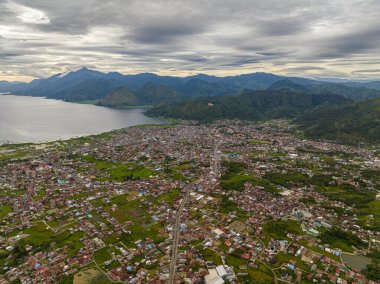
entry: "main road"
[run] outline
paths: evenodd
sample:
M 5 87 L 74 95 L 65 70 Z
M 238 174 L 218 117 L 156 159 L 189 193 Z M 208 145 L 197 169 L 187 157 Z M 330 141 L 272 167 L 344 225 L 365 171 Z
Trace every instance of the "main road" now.
M 181 214 L 187 203 L 191 190 L 191 185 L 186 185 L 187 189 L 184 197 L 177 212 L 176 217 L 174 231 L 174 237 L 172 251 L 170 266 L 169 271 L 169 284 L 175 284 L 176 266 L 178 252 L 179 230 L 181 219 Z M 219 151 L 219 147 L 222 142 L 221 136 L 214 146 L 214 162 L 212 165 L 214 172 L 214 176 L 216 179 L 219 178 L 219 169 L 220 159 L 218 151 Z
M 219 152 L 219 146 L 220 146 L 222 142 L 222 138 L 220 137 L 218 141 L 216 143 L 214 147 L 213 154 L 214 158 L 212 162 L 211 163 L 212 169 L 214 174 L 213 175 L 214 178 L 217 179 L 220 177 L 220 169 L 219 171 L 220 163 L 220 156 L 218 152 Z
M 181 214 L 188 200 L 191 191 L 191 187 L 190 185 L 186 185 L 187 189 L 184 197 L 177 212 L 176 217 L 174 231 L 174 237 L 172 251 L 170 267 L 169 278 L 169 284 L 174 284 L 175 282 L 176 266 L 178 251 L 179 234 L 179 230 L 181 219 Z

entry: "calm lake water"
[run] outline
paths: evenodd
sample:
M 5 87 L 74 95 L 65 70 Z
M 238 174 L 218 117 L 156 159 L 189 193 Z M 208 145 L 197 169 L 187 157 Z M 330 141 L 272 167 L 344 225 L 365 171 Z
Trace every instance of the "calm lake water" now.
M 144 110 L 140 109 L 121 110 L 82 104 L 68 103 L 62 101 L 33 97 L 6 95 L 0 95 L 0 144 L 8 143 L 42 142 L 69 138 L 105 132 L 134 125 L 163 123 L 163 121 L 158 119 L 150 118 L 144 115 Z

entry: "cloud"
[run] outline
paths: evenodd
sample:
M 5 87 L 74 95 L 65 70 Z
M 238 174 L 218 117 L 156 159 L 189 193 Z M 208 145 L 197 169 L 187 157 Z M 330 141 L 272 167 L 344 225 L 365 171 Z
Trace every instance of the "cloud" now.
M 355 75 L 360 74 L 368 74 L 379 73 L 380 75 L 380 69 L 370 69 L 366 70 L 356 70 L 351 73 Z
M 331 57 L 329 58 L 343 57 L 349 55 L 361 54 L 369 52 L 373 50 L 377 51 L 379 50 L 380 36 L 380 26 L 369 27 L 363 28 L 358 30 L 350 31 L 342 35 L 337 36 L 328 38 L 326 42 L 323 46 L 324 50 L 321 54 L 322 56 Z
M 46 16 L 44 12 L 39 10 L 35 9 L 15 3 L 11 1 L 5 4 L 5 5 L 10 11 L 14 13 L 19 20 L 24 23 L 31 24 L 46 24 L 50 22 L 49 18 Z
M 300 67 L 296 67 L 286 68 L 287 71 L 316 71 L 314 70 L 320 71 L 325 70 L 327 69 L 323 67 L 313 66 L 298 66 Z
M 319 73 L 340 74 L 347 77 L 366 77 L 367 73 L 354 70 L 380 69 L 380 20 L 378 16 L 380 1 L 374 0 L 363 1 L 357 0 L 293 0 L 289 1 L 271 0 L 195 0 L 187 1 L 165 0 L 37 0 L 0 0 L 0 68 L 8 71 L 15 77 L 26 75 L 39 78 L 42 74 L 51 75 L 79 65 L 91 65 L 102 71 L 118 71 L 124 73 L 153 72 L 175 75 L 184 75 L 199 72 L 222 75 L 255 72 L 256 70 L 301 76 Z M 37 72 L 29 72 L 31 67 Z
M 47 78 L 48 76 L 48 74 L 44 73 L 44 72 L 37 69 L 38 68 L 30 67 L 25 67 L 27 68 L 20 69 L 20 73 L 24 75 L 40 78 Z
M 148 44 L 160 44 L 162 43 L 169 44 L 175 41 L 177 41 L 187 36 L 190 36 L 202 32 L 202 27 L 193 25 L 189 23 L 178 23 L 174 21 L 169 21 L 164 23 L 156 22 L 158 23 L 151 23 L 145 26 L 138 26 L 134 28 L 130 36 L 126 34 L 125 38 L 130 38 L 137 43 Z

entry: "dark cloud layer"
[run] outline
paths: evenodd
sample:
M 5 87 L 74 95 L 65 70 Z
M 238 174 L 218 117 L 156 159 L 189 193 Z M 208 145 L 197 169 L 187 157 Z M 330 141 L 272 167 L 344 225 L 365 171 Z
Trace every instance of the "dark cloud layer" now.
M 273 0 L 262 1 L 258 0 L 128 0 L 0 0 L 0 79 L 24 79 L 46 76 L 82 65 L 96 68 L 102 71 L 117 71 L 125 73 L 152 72 L 174 75 L 186 75 L 203 72 L 218 75 L 227 75 L 263 71 L 308 77 L 335 76 L 358 78 L 378 78 L 379 72 L 359 72 L 363 70 L 380 70 L 380 19 L 378 15 L 380 0 L 291 0 L 287 1 Z

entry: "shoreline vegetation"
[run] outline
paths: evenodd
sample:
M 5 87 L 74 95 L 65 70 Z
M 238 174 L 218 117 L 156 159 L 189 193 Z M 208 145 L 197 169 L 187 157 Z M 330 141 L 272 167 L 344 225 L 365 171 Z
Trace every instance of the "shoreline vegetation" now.
M 150 109 L 154 107 L 154 105 L 128 105 L 112 106 L 108 106 L 99 104 L 100 100 L 86 100 L 84 101 L 80 101 L 74 102 L 72 103 L 83 104 L 88 104 L 97 106 L 110 108 L 117 109 Z

